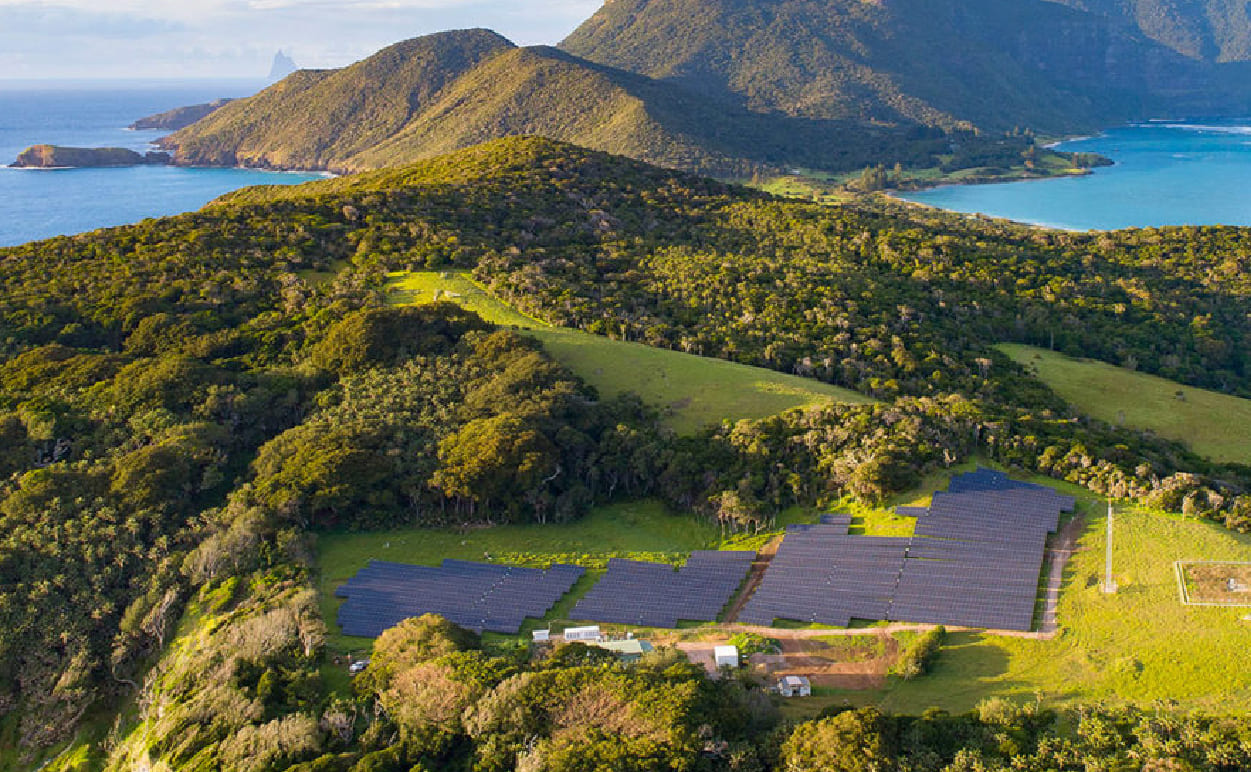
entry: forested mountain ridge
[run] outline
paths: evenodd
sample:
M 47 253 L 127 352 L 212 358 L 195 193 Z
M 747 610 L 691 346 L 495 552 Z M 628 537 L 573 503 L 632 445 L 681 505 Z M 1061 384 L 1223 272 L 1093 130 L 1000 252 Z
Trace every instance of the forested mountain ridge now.
M 320 669 L 325 626 L 308 578 L 313 535 L 326 529 L 565 522 L 614 497 L 657 496 L 691 517 L 717 517 L 726 492 L 738 496 L 741 525 L 841 494 L 873 501 L 913 484 L 921 474 L 977 453 L 1096 489 L 1251 530 L 1251 471 L 1201 460 L 1179 445 L 1083 418 L 990 345 L 1008 339 L 1054 345 L 1244 394 L 1248 359 L 1246 229 L 1182 228 L 1091 235 L 1056 233 L 913 210 L 818 207 L 543 139 L 505 139 L 417 164 L 289 188 L 244 189 L 194 213 L 0 250 L 0 761 L 17 769 L 72 732 L 84 716 L 106 716 L 88 768 L 373 770 L 467 766 L 513 770 L 521 753 L 540 753 L 547 770 L 624 748 L 661 760 L 643 769 L 693 768 L 706 746 L 701 726 L 772 764 L 778 757 L 732 678 L 713 683 L 672 661 L 628 676 L 582 659 L 530 668 L 442 630 L 401 630 L 439 645 L 396 645 L 403 657 L 348 699 L 331 691 Z M 636 400 L 603 400 L 519 334 L 496 330 L 451 304 L 392 310 L 382 300 L 387 270 L 467 268 L 522 308 L 555 323 L 800 373 L 875 393 L 879 404 L 831 406 L 674 438 Z M 665 706 L 618 740 L 603 712 L 551 715 L 550 694 L 600 695 L 625 716 L 636 699 Z M 396 707 L 442 705 L 417 688 L 435 676 L 455 699 L 438 715 Z M 1060 768 L 1041 739 L 1019 747 L 1045 768 Z M 1192 719 L 1226 745 L 1226 720 Z M 929 771 L 950 764 L 955 748 L 938 748 Z M 135 709 L 113 722 L 112 710 L 126 697 Z M 985 754 L 1013 756 L 988 739 Z
M 1243 62 L 1251 60 L 1251 11 L 1242 0 L 1173 0 L 1167 3 L 1156 0 L 1055 0 L 1071 7 L 1104 15 L 1136 27 L 1144 34 L 1191 58 L 1219 62 Z
M 341 70 L 299 71 L 251 98 L 234 101 L 164 141 L 181 162 L 216 165 L 243 165 L 309 169 L 335 167 L 397 133 L 450 83 L 486 59 L 515 46 L 503 38 L 487 30 L 466 30 L 425 36 L 395 44 L 362 61 Z
M 1023 138 L 990 140 L 965 132 L 920 131 L 908 126 L 866 125 L 857 120 L 823 120 L 750 111 L 641 75 L 593 63 L 551 47 L 518 48 L 488 30 L 462 30 L 407 40 L 340 71 L 302 71 L 254 96 L 228 104 L 214 114 L 162 140 L 178 163 L 349 172 L 400 165 L 501 137 L 523 135 L 544 136 L 671 167 L 745 179 L 760 167 L 787 168 L 859 169 L 871 162 L 933 167 L 954 148 L 992 148 L 1014 160 L 1025 147 Z
M 1000 2 L 993 0 L 889 0 L 885 2 L 793 0 L 612 0 L 560 45 L 584 58 L 678 83 L 693 91 L 744 103 L 752 109 L 815 117 L 939 125 L 970 124 L 993 130 L 1022 126 L 1061 132 L 1151 116 L 1161 111 L 1230 110 L 1239 76 L 1187 57 L 1151 39 L 1124 21 L 1042 0 Z
M 1003 134 L 1021 128 L 1065 134 L 1163 114 L 1232 114 L 1251 106 L 1246 65 L 1214 56 L 1195 56 L 1187 32 L 1155 40 L 1110 5 L 1027 0 L 1005 3 L 992 0 L 834 0 L 612 0 L 569 36 L 558 50 L 542 46 L 520 48 L 489 30 L 457 30 L 404 41 L 341 70 L 300 72 L 248 99 L 237 100 L 162 141 L 178 163 L 352 172 L 411 162 L 504 136 L 540 135 L 675 168 L 741 179 L 760 171 L 802 168 L 841 172 L 876 164 L 932 167 L 1005 140 Z M 1238 28 L 1238 8 L 1206 14 L 1204 23 Z M 1195 24 L 1199 10 L 1190 6 L 1175 13 L 1146 15 Z M 1024 149 L 1018 136 L 1011 152 L 980 165 L 1011 166 Z

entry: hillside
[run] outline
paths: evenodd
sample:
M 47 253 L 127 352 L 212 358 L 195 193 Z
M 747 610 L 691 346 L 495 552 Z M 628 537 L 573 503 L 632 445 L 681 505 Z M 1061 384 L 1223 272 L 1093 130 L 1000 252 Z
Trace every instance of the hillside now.
M 1167 113 L 1233 114 L 1251 105 L 1250 65 L 1194 55 L 1187 33 L 1149 35 L 1104 4 L 1089 9 L 1045 0 L 892 0 L 888 2 L 793 0 L 612 0 L 560 45 L 521 48 L 483 28 L 445 32 L 400 42 L 339 71 L 300 71 L 251 98 L 233 101 L 162 141 L 178 163 L 349 172 L 401 165 L 501 137 L 537 135 L 672 167 L 737 179 L 794 168 L 844 172 L 879 163 L 920 169 L 983 155 L 981 166 L 1013 166 L 1029 143 L 1015 129 L 1064 134 Z M 1209 14 L 1204 22 L 1238 28 L 1241 9 Z M 1196 20 L 1197 9 L 1174 15 L 1178 28 Z
M 1005 3 L 994 0 L 892 0 L 888 2 L 793 0 L 613 0 L 564 41 L 561 47 L 584 58 L 684 85 L 694 91 L 747 104 L 751 109 L 826 119 L 835 118 L 947 126 L 969 123 L 985 128 L 1033 127 L 1040 130 L 1063 131 L 1148 115 L 1198 91 L 1211 99 L 1219 89 L 1214 72 L 1105 15 L 1079 11 L 1045 0 Z
M 1107 422 L 1153 432 L 1185 444 L 1199 454 L 1218 461 L 1251 465 L 1251 445 L 1247 436 L 1247 427 L 1251 425 L 1251 400 L 1207 390 L 1184 387 L 1176 382 L 1106 363 L 1072 358 L 1041 348 L 1008 344 L 998 347 L 1016 362 L 1029 369 L 1067 401 L 1086 414 Z
M 1128 25 L 1136 26 L 1142 33 L 1190 58 L 1216 62 L 1243 62 L 1251 60 L 1251 14 L 1246 3 L 1239 0 L 1173 0 L 1167 3 L 1156 0 L 1057 0 L 1072 7 L 1104 15 Z
M 513 137 L 406 166 L 286 188 L 255 188 L 226 196 L 198 212 L 0 250 L 0 769 L 56 772 L 147 769 L 308 770 L 513 769 L 532 746 L 543 770 L 616 769 L 621 758 L 658 759 L 645 769 L 698 769 L 705 748 L 731 742 L 761 769 L 834 769 L 827 761 L 791 765 L 813 723 L 780 730 L 769 696 L 735 679 L 714 679 L 667 652 L 634 667 L 609 667 L 577 651 L 535 664 L 525 658 L 528 641 L 471 639 L 432 619 L 408 625 L 374 647 L 375 667 L 350 685 L 318 599 L 317 544 L 367 537 L 340 565 L 390 549 L 388 531 L 469 557 L 503 542 L 474 535 L 501 526 L 528 528 L 515 549 L 581 550 L 601 527 L 621 552 L 660 546 L 641 529 L 695 545 L 709 532 L 751 534 L 835 501 L 875 506 L 954 466 L 979 458 L 1210 522 L 1210 529 L 1251 530 L 1251 469 L 1212 463 L 1165 439 L 1084 419 L 1043 383 L 993 348 L 1002 341 L 1043 342 L 1235 395 L 1248 392 L 1251 230 L 1183 227 L 1091 235 L 1052 232 L 911 209 L 817 206 L 544 139 Z M 589 387 L 600 361 L 581 379 L 554 351 L 451 302 L 389 307 L 389 280 L 396 273 L 467 273 L 526 318 L 659 350 L 670 359 L 699 355 L 872 394 L 873 404 L 832 403 L 676 436 L 642 400 Z M 1204 656 L 1232 650 L 1223 631 L 1219 647 L 1179 635 L 1135 661 L 1104 663 L 1101 638 L 1060 640 L 1085 674 L 1109 664 L 1149 680 L 1131 698 L 1196 700 L 1202 691 L 1156 680 L 1158 663 L 1188 651 Z M 1014 733 L 1012 749 L 1000 741 L 1015 708 L 995 707 L 982 752 L 998 766 L 1058 768 L 1056 737 Z M 941 677 L 1011 694 L 1006 654 L 958 646 Z M 927 730 L 963 739 L 980 718 L 928 716 Z M 1167 596 L 1153 561 L 1150 595 L 1125 593 L 1127 612 Z M 1207 539 L 1194 545 L 1222 559 L 1245 549 L 1245 539 Z M 1079 719 L 1040 712 L 1039 732 L 1064 732 Z M 646 727 L 620 738 L 623 726 L 635 705 L 647 705 Z M 957 744 L 942 741 L 927 769 L 952 765 Z M 1227 719 L 1178 716 L 1198 736 Z M 1142 532 L 1176 545 L 1190 530 L 1146 528 Z M 869 711 L 825 719 L 901 722 Z M 1137 728 L 1140 717 L 1129 707 L 1107 722 Z M 1242 765 L 1247 753 L 1234 740 L 1221 757 Z M 1140 740 L 1136 734 L 1112 754 L 1120 765 Z M 1088 693 L 1094 699 L 1115 691 L 1115 678 Z M 1228 672 L 1245 685 L 1242 659 Z
M 664 425 L 683 435 L 696 435 L 706 428 L 745 419 L 758 420 L 795 408 L 812 408 L 836 403 L 859 404 L 871 402 L 857 393 L 809 379 L 750 366 L 554 327 L 523 315 L 489 294 L 464 274 L 430 271 L 392 274 L 388 282 L 388 301 L 396 305 L 416 305 L 444 299 L 463 305 L 492 323 L 520 328 L 541 342 L 546 352 L 597 390 L 600 395 L 613 398 L 626 394 L 637 395 L 660 413 Z
M 128 127 L 133 130 L 158 130 L 173 131 L 183 128 L 204 118 L 234 100 L 227 98 L 222 98 L 206 103 L 172 109 L 137 120 Z
M 340 71 L 299 71 L 253 97 L 231 102 L 204 119 L 164 140 L 163 145 L 175 151 L 176 160 L 183 163 L 312 169 L 339 168 L 351 157 L 394 135 L 449 84 L 484 60 L 513 47 L 507 40 L 487 30 L 467 30 L 427 36 L 398 43 Z
M 949 152 L 953 138 L 895 127 L 759 113 L 706 98 L 675 85 L 583 60 L 551 47 L 518 48 L 484 29 L 440 33 L 398 44 L 342 70 L 298 73 L 253 97 L 233 103 L 162 141 L 181 164 L 358 171 L 400 165 L 506 136 L 539 135 L 658 164 L 730 177 L 749 177 L 759 166 L 856 170 L 873 161 L 921 166 L 937 165 L 938 155 Z M 961 144 L 976 147 L 985 141 L 970 135 L 957 138 Z M 1016 139 L 1009 154 L 1017 155 L 1024 146 Z

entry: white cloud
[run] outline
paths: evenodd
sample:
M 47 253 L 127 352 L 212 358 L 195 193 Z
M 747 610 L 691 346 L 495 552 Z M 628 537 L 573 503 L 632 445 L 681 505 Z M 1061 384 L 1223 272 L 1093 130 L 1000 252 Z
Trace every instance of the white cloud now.
M 521 44 L 556 43 L 597 8 L 602 0 L 106 0 L 0 0 L 0 77 L 141 77 L 160 72 L 165 77 L 262 77 L 275 50 L 281 48 L 291 53 L 302 67 L 331 67 L 345 65 L 399 40 L 451 28 L 489 27 Z M 66 37 L 75 39 L 72 47 L 65 46 Z

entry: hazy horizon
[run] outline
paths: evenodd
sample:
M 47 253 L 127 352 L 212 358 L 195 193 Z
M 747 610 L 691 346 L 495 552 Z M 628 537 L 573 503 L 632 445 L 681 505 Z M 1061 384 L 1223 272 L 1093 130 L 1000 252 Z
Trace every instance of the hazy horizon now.
M 342 67 L 400 40 L 448 29 L 483 27 L 492 29 L 519 44 L 556 44 L 602 4 L 600 0 L 188 0 L 172 3 L 155 0 L 56 0 L 0 0 L 0 81 L 7 85 L 59 81 L 111 81 L 264 80 L 276 51 L 283 50 L 302 68 Z

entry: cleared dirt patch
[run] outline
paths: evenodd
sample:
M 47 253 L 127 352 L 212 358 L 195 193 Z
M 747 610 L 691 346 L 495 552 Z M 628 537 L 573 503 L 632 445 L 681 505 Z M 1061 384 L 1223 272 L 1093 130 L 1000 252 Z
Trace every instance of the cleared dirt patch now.
M 1238 607 L 1251 607 L 1251 563 L 1227 562 L 1178 562 L 1179 580 L 1182 584 L 1183 601 L 1189 604 L 1216 605 Z
M 778 655 L 753 655 L 750 660 L 755 671 L 771 680 L 786 675 L 802 675 L 808 677 L 814 686 L 854 690 L 875 689 L 885 686 L 889 669 L 899 656 L 899 642 L 888 633 L 883 632 L 856 636 L 781 637 L 782 653 Z

